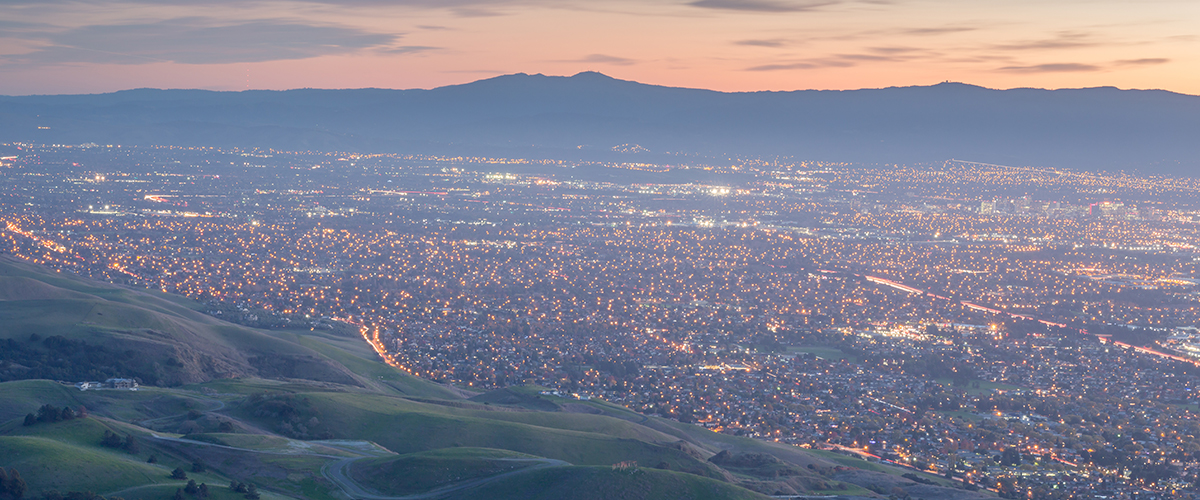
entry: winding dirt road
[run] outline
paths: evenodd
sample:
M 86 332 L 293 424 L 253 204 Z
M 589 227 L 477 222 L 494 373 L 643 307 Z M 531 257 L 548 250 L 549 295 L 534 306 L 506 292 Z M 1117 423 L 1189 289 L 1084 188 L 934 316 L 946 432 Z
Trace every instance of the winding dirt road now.
M 482 485 L 515 475 L 543 468 L 572 465 L 568 462 L 552 459 L 497 459 L 502 461 L 517 462 L 536 462 L 531 466 L 483 478 L 461 482 L 437 488 L 424 493 L 402 496 L 388 496 L 369 492 L 352 480 L 346 472 L 348 468 L 353 462 L 367 457 L 356 458 L 346 458 L 332 462 L 322 468 L 322 474 L 328 479 L 353 498 L 364 500 L 421 500 L 437 498 L 458 491 Z
M 156 440 L 268 455 L 309 456 L 330 459 L 321 469 L 321 474 L 349 497 L 358 500 L 420 500 L 437 498 L 458 491 L 482 485 L 515 475 L 544 468 L 573 465 L 565 461 L 541 458 L 537 459 L 496 459 L 501 461 L 534 463 L 531 466 L 495 475 L 439 487 L 424 493 L 400 496 L 384 495 L 370 491 L 357 483 L 348 474 L 349 467 L 356 461 L 387 455 L 378 453 L 364 453 L 362 449 L 330 443 L 318 443 L 323 446 L 359 455 L 352 457 L 348 457 L 310 452 L 292 452 L 260 450 L 224 445 L 189 439 L 163 436 L 151 431 L 151 436 Z M 107 497 L 131 492 L 143 488 L 159 486 L 155 484 L 128 488 L 106 494 Z M 372 444 L 372 448 L 382 451 L 382 448 L 377 448 Z

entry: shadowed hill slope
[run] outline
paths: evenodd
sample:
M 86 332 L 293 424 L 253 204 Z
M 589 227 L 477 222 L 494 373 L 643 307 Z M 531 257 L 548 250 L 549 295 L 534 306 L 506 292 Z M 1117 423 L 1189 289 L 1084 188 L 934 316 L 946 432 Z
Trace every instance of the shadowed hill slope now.
M 600 400 L 581 401 L 545 395 L 539 387 L 511 387 L 465 399 L 459 391 L 403 374 L 381 362 L 363 340 L 307 331 L 265 332 L 232 325 L 198 313 L 187 299 L 93 282 L 0 258 L 0 320 L 12 328 L 0 332 L 1 374 L 11 380 L 0 384 L 0 457 L 27 476 L 34 494 L 52 488 L 131 498 L 166 498 L 184 483 L 167 476 L 178 467 L 210 485 L 221 485 L 212 498 L 242 498 L 224 484 L 255 481 L 268 498 L 389 498 L 440 491 L 438 498 L 562 498 L 579 491 L 582 498 L 763 498 L 750 490 L 770 494 L 818 493 L 871 495 L 867 488 L 915 487 L 900 470 L 839 455 L 820 455 L 792 446 L 714 433 L 703 428 L 639 414 Z M 41 370 L 70 375 L 115 373 L 142 370 L 161 381 L 190 382 L 181 386 L 82 391 L 50 380 L 18 380 Z M 253 360 L 257 356 L 302 360 L 305 373 L 284 376 Z M 930 498 L 975 499 L 979 494 L 942 486 L 926 485 Z M 76 416 L 27 420 L 25 415 L 57 415 L 66 406 Z M 125 442 L 134 437 L 139 446 L 109 443 L 109 431 Z M 392 481 L 401 473 L 422 473 L 420 480 Z M 369 486 L 381 492 L 361 495 Z
M 0 380 L 40 378 L 71 381 L 102 380 L 111 377 L 137 377 L 143 384 L 170 386 L 227 378 L 297 378 L 362 388 L 377 385 L 382 374 L 359 374 L 334 358 L 363 364 L 363 359 L 338 348 L 362 349 L 365 343 L 358 339 L 303 341 L 285 332 L 266 332 L 231 324 L 198 312 L 199 305 L 180 297 L 114 286 L 45 270 L 10 258 L 0 258 L 0 322 L 6 326 L 0 332 Z M 449 390 L 431 391 L 430 395 L 453 398 L 455 393 Z M 388 379 L 403 377 L 384 365 L 376 370 L 390 371 Z M 422 381 L 413 384 L 433 386 L 437 385 Z

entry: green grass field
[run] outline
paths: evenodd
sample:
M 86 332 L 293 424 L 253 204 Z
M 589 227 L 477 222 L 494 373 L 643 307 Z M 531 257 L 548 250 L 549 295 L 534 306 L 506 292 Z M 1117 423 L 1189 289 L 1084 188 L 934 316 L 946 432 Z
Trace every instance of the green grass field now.
M 350 475 L 360 484 L 389 495 L 406 495 L 426 492 L 442 486 L 489 477 L 538 465 L 532 456 L 505 450 L 478 448 L 454 448 L 358 461 L 350 468 Z
M 360 453 L 354 453 L 321 444 L 319 441 L 306 441 L 286 438 L 281 436 L 262 434 L 208 433 L 204 434 L 190 434 L 186 438 L 194 440 L 226 446 L 273 453 L 300 454 L 314 454 L 348 457 L 360 456 Z
M 176 490 L 186 485 L 186 481 L 173 481 L 165 483 L 145 485 L 119 491 L 117 495 L 107 495 L 111 496 L 118 496 L 127 500 L 163 500 L 172 498 Z M 204 483 L 208 485 L 210 494 L 207 500 L 244 500 L 244 494 L 231 491 L 228 487 L 228 482 L 218 484 Z M 263 500 L 278 500 L 294 498 L 259 489 L 259 492 Z M 319 500 L 332 500 L 333 497 L 323 496 L 306 496 L 306 498 L 313 498 Z
M 552 467 L 515 474 L 479 487 L 458 492 L 447 498 L 458 499 L 529 500 L 570 498 L 574 500 L 605 500 L 612 499 L 635 500 L 762 500 L 769 497 L 726 483 L 682 473 L 640 467 L 635 470 L 624 471 L 614 470 L 610 467 Z
M 86 489 L 99 492 L 109 492 L 141 484 L 166 482 L 171 469 L 144 463 L 144 460 L 134 460 L 114 452 L 101 451 L 65 444 L 50 438 L 23 436 L 0 436 L 0 450 L 8 467 L 19 470 L 28 483 L 42 490 L 56 489 L 62 491 Z
M 11 429 L 4 436 L 0 436 L 0 456 L 5 457 L 6 466 L 18 469 L 35 492 L 54 489 L 64 492 L 90 490 L 102 494 L 127 488 L 149 484 L 179 483 L 168 476 L 175 467 L 189 468 L 190 464 L 162 451 L 136 427 L 95 418 L 82 418 L 57 423 L 40 423 L 34 426 Z M 99 444 L 105 430 L 114 430 L 123 435 L 133 434 L 140 436 L 141 451 L 133 455 L 123 450 L 103 447 Z M 196 480 L 216 484 L 222 480 L 218 475 L 206 473 L 193 476 Z M 158 464 L 145 463 L 150 455 L 158 455 Z
M 21 380 L 0 384 L 0 429 L 4 429 L 5 422 L 22 419 L 27 413 L 35 413 L 42 404 L 50 404 L 57 406 L 86 407 L 90 413 L 127 421 L 159 417 L 183 413 L 191 409 L 205 410 L 211 407 L 210 399 L 197 394 L 151 387 L 142 388 L 137 391 L 115 390 L 98 390 L 80 391 L 76 388 L 45 380 Z
M 140 391 L 84 390 L 42 379 L 0 383 L 0 464 L 21 471 L 35 496 L 45 490 L 88 491 L 131 499 L 166 499 L 186 483 L 167 477 L 176 466 L 210 487 L 212 499 L 241 498 L 227 489 L 230 479 L 255 482 L 265 498 L 345 498 L 321 473 L 328 465 L 345 457 L 367 457 L 350 469 L 369 487 L 400 492 L 421 492 L 468 480 L 470 488 L 449 492 L 453 498 L 707 499 L 764 497 L 734 485 L 742 484 L 768 491 L 824 487 L 823 473 L 841 464 L 898 475 L 897 471 L 843 456 L 824 456 L 791 446 L 716 433 L 701 427 L 645 415 L 599 400 L 582 401 L 541 395 L 539 387 L 518 387 L 478 394 L 412 377 L 385 364 L 361 338 L 309 330 L 263 331 L 226 323 L 198 312 L 200 305 L 183 298 L 96 283 L 0 258 L 0 337 L 26 343 L 10 352 L 28 352 L 28 362 L 51 348 L 86 354 L 93 344 L 134 351 L 130 358 L 160 363 L 165 387 L 143 387 Z M 44 404 L 89 408 L 89 418 L 23 427 L 21 418 Z M 769 454 L 787 463 L 726 471 L 707 460 L 720 451 Z M 140 448 L 135 454 L 99 445 L 105 430 L 138 437 Z M 29 333 L 86 339 L 88 345 L 30 341 Z M 832 360 L 848 358 L 835 348 L 817 346 L 794 348 Z M 619 462 L 637 462 L 638 470 L 616 471 L 609 466 Z M 834 494 L 861 493 L 835 484 Z M 203 463 L 208 471 L 191 473 L 192 463 Z M 767 476 L 786 470 L 788 479 Z
M 606 465 L 627 460 L 658 464 L 663 461 L 677 470 L 687 470 L 706 475 L 720 475 L 711 464 L 678 450 L 654 443 L 677 441 L 673 437 L 622 420 L 587 414 L 490 411 L 477 411 L 411 401 L 385 396 L 344 393 L 305 393 L 307 397 L 340 439 L 371 439 L 398 453 L 411 453 L 451 447 L 477 447 L 503 449 L 566 461 L 573 464 Z

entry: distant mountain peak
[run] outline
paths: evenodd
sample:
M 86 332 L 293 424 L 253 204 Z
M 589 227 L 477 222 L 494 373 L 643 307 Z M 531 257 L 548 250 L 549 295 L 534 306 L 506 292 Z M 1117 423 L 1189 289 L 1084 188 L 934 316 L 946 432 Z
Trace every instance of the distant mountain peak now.
M 976 85 L 961 82 L 951 81 L 944 81 L 937 84 L 930 86 L 936 88 L 961 88 L 984 89 L 988 89 L 988 88 Z
M 583 71 L 571 76 L 570 78 L 591 79 L 616 80 L 617 79 L 612 77 L 596 71 L 592 71 Z
M 650 151 L 671 151 L 712 155 L 781 156 L 805 159 L 873 163 L 940 162 L 948 158 L 968 158 L 989 163 L 1095 169 L 1147 168 L 1147 172 L 1196 176 L 1200 171 L 1200 97 L 1160 91 L 1093 89 L 992 89 L 960 82 L 846 91 L 726 92 L 661 86 L 619 79 L 593 70 L 568 76 L 518 73 L 427 90 L 333 90 L 228 92 L 140 90 L 89 96 L 0 96 L 0 135 L 10 142 L 262 147 L 380 152 L 460 153 L 467 150 L 491 154 L 576 154 L 578 145 L 636 145 Z

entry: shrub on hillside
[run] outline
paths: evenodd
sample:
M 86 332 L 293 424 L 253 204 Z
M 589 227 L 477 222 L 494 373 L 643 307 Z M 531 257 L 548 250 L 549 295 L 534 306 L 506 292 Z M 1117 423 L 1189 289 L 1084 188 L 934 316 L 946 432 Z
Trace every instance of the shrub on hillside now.
M 5 500 L 21 500 L 24 496 L 27 490 L 27 485 L 22 477 L 16 469 L 6 469 L 0 466 L 0 499 Z
M 263 395 L 257 394 L 251 397 L 250 402 L 256 406 L 254 413 L 256 417 L 265 418 L 277 421 L 279 433 L 289 437 L 300 439 L 330 439 L 334 437 L 332 432 L 319 419 L 320 411 L 312 405 L 311 401 L 306 397 L 298 397 L 294 395 Z
M 0 340 L 0 367 L 7 363 L 15 363 L 27 368 L 20 370 L 0 370 L 0 381 L 32 379 L 70 380 L 99 380 L 119 376 L 134 376 L 141 383 L 155 384 L 161 376 L 152 359 L 132 350 L 122 350 L 57 336 L 43 338 L 31 335 L 28 343 L 18 342 L 12 339 Z
M 131 454 L 136 454 L 140 452 L 140 446 L 136 437 L 130 434 L 123 439 L 119 434 L 106 430 L 100 444 L 105 447 L 122 449 Z

